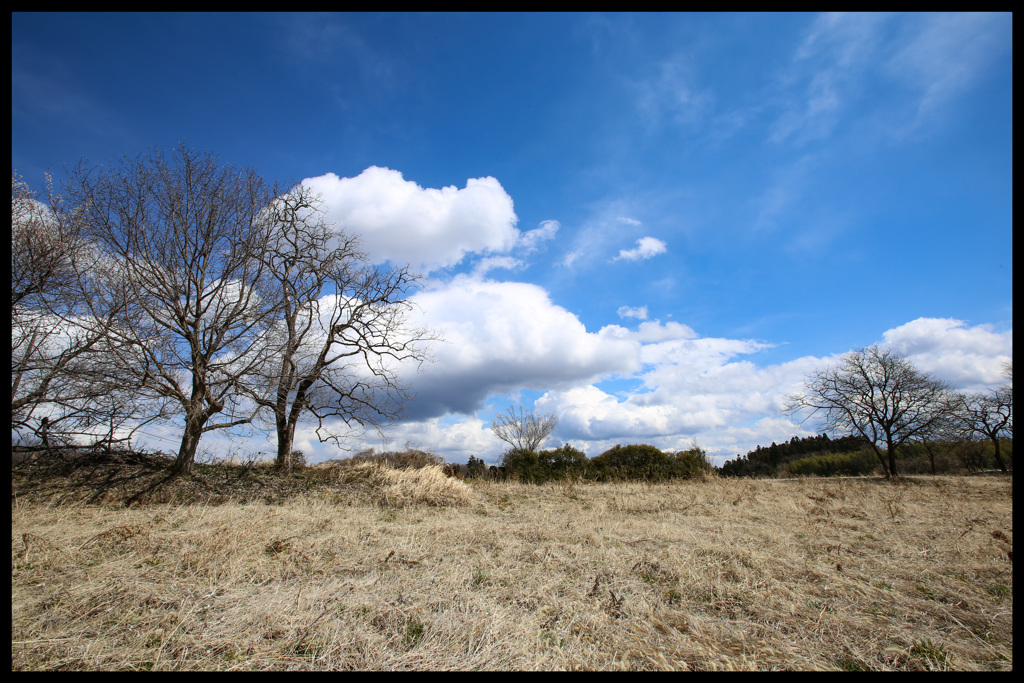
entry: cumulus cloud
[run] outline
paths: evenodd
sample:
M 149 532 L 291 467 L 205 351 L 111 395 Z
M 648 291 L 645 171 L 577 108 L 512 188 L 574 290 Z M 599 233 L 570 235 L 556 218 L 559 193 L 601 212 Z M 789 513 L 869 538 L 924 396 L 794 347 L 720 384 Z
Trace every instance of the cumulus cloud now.
M 883 333 L 883 344 L 905 356 L 920 369 L 934 374 L 959 389 L 976 391 L 1004 382 L 1002 364 L 1012 359 L 1012 330 L 997 333 L 992 326 L 984 324 L 969 327 L 966 322 L 950 318 L 919 318 Z
M 488 400 L 525 389 L 544 392 L 532 407 L 561 417 L 554 438 L 574 444 L 593 456 L 618 443 L 648 443 L 667 450 L 687 448 L 694 439 L 707 450 L 717 464 L 759 445 L 816 433 L 818 425 L 789 417 L 784 411 L 788 397 L 801 389 L 808 375 L 835 362 L 842 351 L 828 357 L 805 356 L 768 366 L 757 362 L 758 353 L 772 346 L 762 341 L 701 336 L 681 322 L 642 321 L 635 329 L 610 324 L 592 333 L 570 312 L 552 302 L 544 289 L 528 283 L 491 281 L 476 275 L 459 275 L 446 283 L 437 282 L 413 297 L 420 317 L 410 322 L 444 329 L 445 342 L 434 346 L 435 362 L 406 377 L 417 397 L 409 406 L 408 419 L 388 431 L 393 442 L 413 441 L 460 462 L 473 455 L 494 463 L 503 451 L 478 413 Z M 1012 331 L 998 332 L 988 325 L 970 326 L 956 319 L 921 318 L 882 333 L 882 343 L 904 354 L 921 369 L 932 371 L 964 390 L 1002 383 L 1002 361 L 1012 358 Z
M 537 401 L 538 407 L 562 415 L 559 436 L 603 445 L 607 441 L 633 442 L 658 440 L 662 447 L 685 447 L 690 439 L 698 436 L 706 445 L 708 435 L 760 416 L 767 412 L 780 412 L 787 395 L 798 387 L 806 371 L 818 361 L 803 359 L 792 363 L 762 368 L 738 357 L 753 354 L 767 347 L 763 342 L 717 338 L 701 338 L 688 326 L 674 322 L 649 321 L 634 332 L 616 325 L 602 328 L 601 335 L 641 343 L 640 357 L 645 369 L 635 375 L 637 386 L 613 396 L 595 383 L 548 392 Z
M 537 408 L 561 415 L 557 436 L 582 446 L 593 456 L 617 443 L 650 443 L 661 448 L 685 448 L 693 438 L 717 457 L 717 462 L 770 442 L 816 433 L 817 424 L 798 422 L 783 413 L 788 397 L 801 389 L 808 375 L 835 362 L 840 354 L 823 358 L 807 356 L 764 367 L 754 362 L 757 352 L 770 346 L 760 341 L 701 337 L 685 325 L 647 321 L 634 331 L 613 324 L 601 330 L 602 335 L 641 343 L 640 359 L 645 369 L 633 376 L 635 384 L 613 393 L 599 382 L 548 391 L 536 402 Z M 998 332 L 988 325 L 970 326 L 956 319 L 921 318 L 882 333 L 883 344 L 907 356 L 920 369 L 932 372 L 961 390 L 978 391 L 1003 383 L 1003 363 L 1012 358 L 1012 331 Z
M 639 343 L 631 339 L 589 332 L 574 314 L 553 303 L 544 288 L 523 282 L 497 282 L 470 275 L 457 275 L 451 282 L 435 285 L 412 296 L 419 317 L 415 322 L 443 331 L 444 342 L 433 345 L 436 360 L 408 379 L 414 386 L 418 398 L 409 408 L 411 418 L 422 419 L 453 413 L 472 414 L 481 407 L 488 396 L 526 388 L 539 390 L 590 382 L 611 374 L 629 374 L 639 370 Z
M 507 253 L 520 239 L 512 199 L 494 177 L 469 179 L 463 189 L 450 186 L 439 189 L 425 188 L 405 179 L 399 171 L 373 166 L 352 178 L 341 178 L 332 173 L 303 180 L 303 184 L 320 193 L 324 201 L 327 219 L 338 223 L 341 228 L 362 237 L 364 248 L 374 262 L 391 261 L 410 264 L 428 271 L 457 264 L 469 253 Z
M 665 242 L 653 237 L 648 236 L 639 239 L 635 242 L 638 246 L 633 249 L 620 251 L 618 256 L 614 260 L 644 260 L 667 251 L 667 247 Z
M 686 325 L 671 321 L 662 325 L 659 320 L 640 323 L 637 331 L 631 334 L 631 338 L 644 343 L 663 341 L 671 339 L 690 339 L 698 336 L 694 330 Z
M 490 430 L 490 422 L 474 417 L 459 416 L 458 419 L 448 416 L 431 418 L 418 422 L 403 422 L 388 430 L 388 447 L 394 449 L 401 448 L 405 444 L 440 455 L 450 462 L 466 462 L 471 455 L 482 458 L 489 464 L 499 464 L 500 454 L 503 449 L 501 443 Z

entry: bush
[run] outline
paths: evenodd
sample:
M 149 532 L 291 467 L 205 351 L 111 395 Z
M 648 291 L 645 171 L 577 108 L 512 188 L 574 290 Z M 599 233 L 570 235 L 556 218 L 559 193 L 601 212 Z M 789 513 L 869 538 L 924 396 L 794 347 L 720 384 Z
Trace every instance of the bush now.
M 671 477 L 671 461 L 668 455 L 652 445 L 641 444 L 624 446 L 618 445 L 594 458 L 591 462 L 594 478 L 600 481 L 632 479 L 641 479 L 649 481 L 659 481 Z
M 541 476 L 548 480 L 553 479 L 557 480 L 584 476 L 587 468 L 587 460 L 585 452 L 566 444 L 556 449 L 541 451 L 538 455 L 538 462 Z
M 502 456 L 502 465 L 505 470 L 505 477 L 527 483 L 540 483 L 544 478 L 538 454 L 534 452 L 520 449 L 511 449 Z
M 704 477 L 712 473 L 712 467 L 707 457 L 706 451 L 694 443 L 690 449 L 683 451 L 679 451 L 669 456 L 670 464 L 670 477 L 677 478 L 691 479 Z

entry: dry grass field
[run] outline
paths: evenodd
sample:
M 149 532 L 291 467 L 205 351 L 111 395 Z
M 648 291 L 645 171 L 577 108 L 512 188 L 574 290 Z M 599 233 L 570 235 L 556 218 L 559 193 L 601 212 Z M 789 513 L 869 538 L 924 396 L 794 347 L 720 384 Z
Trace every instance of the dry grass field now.
M 12 669 L 151 670 L 1006 670 L 1012 669 L 1012 479 L 1004 477 L 918 477 L 893 485 L 877 479 L 710 480 L 651 485 L 560 483 L 540 486 L 442 479 L 436 468 L 390 472 L 370 467 L 324 472 L 304 492 L 277 498 L 223 496 L 185 505 L 155 498 L 128 508 L 118 502 L 74 500 L 16 477 L 12 498 Z

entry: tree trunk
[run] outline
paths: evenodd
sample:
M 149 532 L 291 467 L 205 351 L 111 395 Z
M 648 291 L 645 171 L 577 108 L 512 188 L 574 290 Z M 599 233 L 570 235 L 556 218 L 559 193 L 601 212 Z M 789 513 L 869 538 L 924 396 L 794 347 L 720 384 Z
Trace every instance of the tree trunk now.
M 889 469 L 889 478 L 892 479 L 898 478 L 895 460 L 895 447 L 891 441 L 887 441 L 887 450 Z
M 871 447 L 879 461 L 883 471 L 887 479 L 889 476 L 888 465 L 883 455 L 878 447 L 872 442 Z
M 191 474 L 195 456 L 202 431 L 202 423 L 196 418 L 192 418 L 186 425 L 177 457 L 172 465 L 170 472 L 171 476 L 187 475 Z
M 1001 456 L 1000 444 L 999 442 L 998 435 L 992 439 L 994 446 L 994 452 L 995 458 L 1002 472 L 1005 473 L 1007 472 L 1007 468 Z
M 286 423 L 278 426 L 278 444 L 277 465 L 278 469 L 285 473 L 290 473 L 292 469 L 292 457 L 295 425 Z

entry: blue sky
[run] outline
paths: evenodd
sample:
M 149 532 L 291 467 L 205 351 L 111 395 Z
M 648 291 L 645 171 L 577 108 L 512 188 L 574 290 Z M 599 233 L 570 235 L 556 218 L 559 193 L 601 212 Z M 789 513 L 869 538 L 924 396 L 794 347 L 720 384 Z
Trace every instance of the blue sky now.
M 1012 17 L 1008 14 L 511 14 L 14 14 L 12 18 L 12 168 L 39 189 L 45 173 L 86 158 L 92 163 L 180 142 L 217 152 L 226 163 L 253 167 L 267 178 L 308 183 L 322 192 L 330 217 L 362 237 L 374 259 L 413 262 L 426 276 L 416 320 L 445 332 L 434 363 L 408 378 L 417 395 L 404 422 L 389 431 L 390 448 L 410 442 L 462 463 L 472 454 L 495 462 L 503 449 L 487 428 L 493 413 L 512 402 L 561 416 L 553 443 L 568 441 L 594 455 L 616 443 L 651 443 L 670 450 L 698 441 L 720 462 L 755 446 L 815 432 L 815 424 L 796 424 L 779 410 L 806 375 L 851 349 L 883 342 L 961 389 L 978 390 L 1000 383 L 1000 363 L 1012 357 Z M 316 460 L 340 455 L 305 431 L 296 440 Z M 258 436 L 244 447 L 264 450 Z

